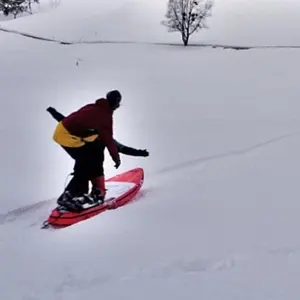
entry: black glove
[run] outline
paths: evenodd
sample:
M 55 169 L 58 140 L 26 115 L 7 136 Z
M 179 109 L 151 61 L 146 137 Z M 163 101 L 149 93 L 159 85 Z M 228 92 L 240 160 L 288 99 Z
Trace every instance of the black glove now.
M 121 161 L 119 160 L 117 161 L 115 161 L 115 168 L 118 169 L 121 163 Z
M 149 156 L 149 152 L 145 149 L 143 150 L 138 150 L 138 156 L 147 157 Z
M 54 112 L 57 111 L 52 107 L 48 107 L 46 111 L 51 112 L 49 113 Z
M 65 117 L 65 116 L 58 112 L 55 108 L 51 107 L 48 107 L 47 110 L 56 121 L 58 122 L 62 121 Z

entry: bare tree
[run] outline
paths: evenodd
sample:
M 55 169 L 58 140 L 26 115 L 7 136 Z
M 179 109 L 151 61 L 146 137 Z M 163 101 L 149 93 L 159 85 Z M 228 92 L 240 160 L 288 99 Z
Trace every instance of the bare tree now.
M 54 8 L 58 6 L 60 4 L 61 0 L 53 0 L 50 2 L 50 6 Z
M 27 7 L 27 12 L 30 14 L 32 14 L 32 4 L 35 3 L 39 4 L 39 0 L 25 0 L 25 3 Z
M 24 5 L 25 0 L 0 0 L 0 11 L 2 11 L 5 16 L 12 15 L 13 15 L 15 19 L 19 13 L 20 14 L 26 11 L 28 6 Z
M 39 0 L 0 0 L 0 11 L 2 11 L 5 16 L 12 15 L 13 15 L 15 19 L 19 14 L 26 13 L 32 14 L 32 4 L 35 3 L 39 3 Z
M 162 21 L 162 24 L 168 27 L 169 31 L 173 32 L 177 31 L 181 33 L 182 39 L 184 46 L 187 46 L 189 41 L 190 36 L 195 32 L 203 28 L 208 28 L 205 22 L 207 17 L 211 16 L 211 12 L 213 5 L 212 0 L 169 0 L 167 12 L 165 16 L 166 20 Z

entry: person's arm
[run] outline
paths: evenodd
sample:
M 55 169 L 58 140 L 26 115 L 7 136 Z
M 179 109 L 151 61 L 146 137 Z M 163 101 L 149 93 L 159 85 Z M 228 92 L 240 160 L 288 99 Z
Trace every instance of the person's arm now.
M 47 110 L 55 120 L 59 122 L 63 120 L 65 117 L 64 115 L 60 113 L 55 109 L 52 107 L 48 107 Z
M 130 147 L 126 146 L 115 140 L 114 141 L 117 146 L 118 152 L 126 155 L 133 156 L 138 156 L 145 157 L 149 156 L 149 152 L 145 149 L 144 150 L 138 149 L 137 149 Z
M 98 131 L 104 144 L 107 148 L 111 157 L 115 163 L 115 167 L 117 168 L 119 167 L 121 162 L 117 146 L 114 141 L 113 136 L 112 116 L 108 117 L 103 117 L 103 120 L 106 122 L 101 124 L 103 128 L 96 128 Z

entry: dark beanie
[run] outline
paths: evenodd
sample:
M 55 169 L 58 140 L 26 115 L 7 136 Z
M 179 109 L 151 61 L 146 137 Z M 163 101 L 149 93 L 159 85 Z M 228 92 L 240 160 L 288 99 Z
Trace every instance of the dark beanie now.
M 106 98 L 107 99 L 111 107 L 115 106 L 115 105 L 120 103 L 122 99 L 122 97 L 121 93 L 117 90 L 112 90 L 107 93 Z

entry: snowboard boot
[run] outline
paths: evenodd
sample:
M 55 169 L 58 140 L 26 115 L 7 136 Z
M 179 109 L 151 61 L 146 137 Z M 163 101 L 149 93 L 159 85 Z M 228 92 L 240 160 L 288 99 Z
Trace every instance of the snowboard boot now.
M 82 210 L 83 209 L 82 206 L 75 201 L 74 201 L 73 197 L 69 191 L 67 189 L 59 198 L 57 201 L 57 204 L 62 207 L 70 211 L 74 212 L 78 212 Z
M 98 177 L 92 180 L 93 186 L 91 192 L 88 194 L 84 194 L 79 200 L 78 198 L 78 203 L 82 205 L 87 203 L 88 204 L 92 205 L 99 204 L 103 204 L 104 202 L 105 197 L 106 193 L 105 186 L 105 181 L 104 176 L 100 176 L 102 177 Z
M 100 189 L 97 187 L 93 186 L 92 190 L 90 194 L 90 195 L 94 201 L 95 201 L 101 204 L 104 203 L 105 195 L 105 189 L 104 191 Z

